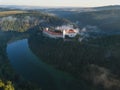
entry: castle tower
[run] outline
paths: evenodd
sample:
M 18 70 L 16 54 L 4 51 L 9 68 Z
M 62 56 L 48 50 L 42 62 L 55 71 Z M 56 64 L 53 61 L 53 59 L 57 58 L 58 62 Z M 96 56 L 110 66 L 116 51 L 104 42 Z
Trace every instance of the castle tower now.
M 48 29 L 50 28 L 46 28 L 46 31 L 50 30 Z
M 63 38 L 65 38 L 66 33 L 64 28 L 63 33 Z

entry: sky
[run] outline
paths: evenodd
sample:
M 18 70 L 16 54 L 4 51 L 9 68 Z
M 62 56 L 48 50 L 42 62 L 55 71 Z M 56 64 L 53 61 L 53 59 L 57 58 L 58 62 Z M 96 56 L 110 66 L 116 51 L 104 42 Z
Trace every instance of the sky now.
M 114 5 L 120 5 L 120 0 L 0 0 L 0 5 L 21 5 L 36 6 L 43 6 L 56 7 L 60 6 L 63 7 L 61 6 L 70 7 L 68 6 L 77 7 L 94 7 L 99 6 Z

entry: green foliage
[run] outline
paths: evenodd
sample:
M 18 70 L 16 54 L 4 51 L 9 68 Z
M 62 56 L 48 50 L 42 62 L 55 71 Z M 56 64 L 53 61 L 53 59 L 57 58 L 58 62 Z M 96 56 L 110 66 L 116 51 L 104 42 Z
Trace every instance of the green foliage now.
M 86 42 L 70 41 L 64 41 L 61 39 L 53 39 L 38 35 L 35 35 L 29 39 L 29 45 L 31 49 L 40 59 L 49 64 L 55 68 L 66 72 L 70 74 L 76 78 L 82 83 L 81 85 L 83 85 L 89 88 L 90 89 L 81 89 L 84 90 L 115 90 L 120 89 L 119 84 L 120 86 L 120 81 L 119 77 L 115 78 L 115 76 L 119 76 L 120 74 L 119 67 L 120 69 L 120 55 L 119 57 L 120 50 L 120 46 L 119 48 L 120 42 L 119 43 L 120 37 L 120 35 L 116 35 L 106 36 L 100 38 L 92 39 Z M 109 85 L 105 84 L 109 82 L 110 84 L 110 88 L 114 85 L 114 89 L 108 89 L 105 87 L 109 86 Z M 97 87 L 96 85 L 96 81 L 97 82 L 99 83 Z M 104 75 L 105 75 L 103 78 L 101 77 Z M 92 83 L 93 80 L 94 86 Z
M 0 88 L 3 88 L 5 85 L 2 81 L 1 79 L 0 81 Z
M 5 84 L 1 79 L 0 81 L 0 89 L 5 90 L 15 90 L 13 86 L 11 81 L 7 81 L 7 84 Z
M 4 87 L 4 90 L 14 90 L 14 88 L 11 81 L 7 81 L 7 83 Z
M 4 90 L 15 90 L 13 86 L 11 81 L 7 81 L 7 83 L 4 88 Z
M 2 16 L 0 19 L 1 24 L 0 22 L 0 28 L 4 31 L 14 31 L 23 32 L 27 31 L 31 29 L 36 29 L 36 27 L 38 27 L 42 25 L 43 26 L 52 26 L 61 25 L 69 23 L 70 22 L 65 19 L 60 18 L 55 16 L 51 16 L 47 14 L 45 14 L 38 12 L 30 12 L 26 13 L 21 13 L 13 14 L 5 16 Z

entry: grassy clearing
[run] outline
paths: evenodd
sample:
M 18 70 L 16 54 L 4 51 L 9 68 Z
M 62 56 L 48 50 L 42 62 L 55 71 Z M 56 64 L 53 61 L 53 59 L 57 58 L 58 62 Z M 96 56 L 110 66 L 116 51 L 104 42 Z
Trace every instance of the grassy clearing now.
M 11 15 L 16 14 L 27 13 L 26 11 L 19 11 L 15 10 L 17 11 L 2 11 L 0 12 L 0 16 Z

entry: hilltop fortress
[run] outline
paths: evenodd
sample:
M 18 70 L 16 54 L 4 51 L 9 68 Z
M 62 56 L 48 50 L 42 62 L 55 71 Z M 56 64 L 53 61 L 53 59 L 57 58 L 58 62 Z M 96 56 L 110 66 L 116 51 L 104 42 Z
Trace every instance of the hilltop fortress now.
M 77 29 L 75 29 L 71 26 L 59 26 L 61 27 L 56 27 L 54 30 L 49 28 L 45 28 L 43 31 L 43 34 L 51 38 L 66 38 L 66 37 L 70 38 L 74 38 L 79 32 L 79 30 Z

